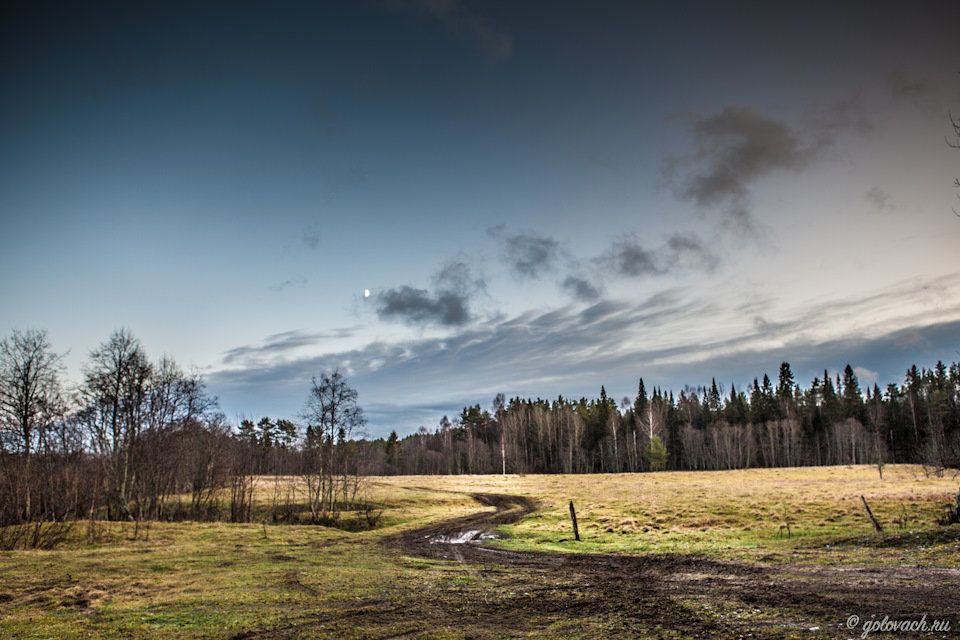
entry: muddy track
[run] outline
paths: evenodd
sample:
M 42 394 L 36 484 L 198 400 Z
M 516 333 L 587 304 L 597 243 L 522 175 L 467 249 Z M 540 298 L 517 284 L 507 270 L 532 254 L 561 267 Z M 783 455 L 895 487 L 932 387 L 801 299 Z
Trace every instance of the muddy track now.
M 290 624 L 238 633 L 233 640 L 272 638 L 375 638 L 379 640 L 426 637 L 491 639 L 524 637 L 647 638 L 859 638 L 863 628 L 848 629 L 845 624 L 853 614 L 862 619 L 938 619 L 951 621 L 951 632 L 932 635 L 919 633 L 895 636 L 873 633 L 869 637 L 960 638 L 960 570 L 900 566 L 842 567 L 779 564 L 759 565 L 722 561 L 699 556 L 567 554 L 509 551 L 485 544 L 481 534 L 514 522 L 538 508 L 535 501 L 518 495 L 474 494 L 478 503 L 493 509 L 383 538 L 381 545 L 401 563 L 405 556 L 442 561 L 446 579 L 412 577 L 410 583 L 392 586 L 383 596 L 365 601 L 328 601 L 321 610 Z
M 716 560 L 699 556 L 567 554 L 499 550 L 484 543 L 475 532 L 489 532 L 500 525 L 513 523 L 536 509 L 535 501 L 521 496 L 478 494 L 472 496 L 483 505 L 496 507 L 494 512 L 486 511 L 386 538 L 383 543 L 409 556 L 457 561 L 484 570 L 503 570 L 503 579 L 525 585 L 527 597 L 499 603 L 501 619 L 570 619 L 614 616 L 627 628 L 655 634 L 712 637 L 783 635 L 795 631 L 806 637 L 848 637 L 861 635 L 843 627 L 849 617 L 917 619 L 925 613 L 929 619 L 950 619 L 953 623 L 955 638 L 960 624 L 960 570 L 895 566 L 852 567 L 848 566 L 755 565 Z M 530 630 L 522 625 L 514 630 L 518 633 Z M 534 593 L 528 587 L 540 584 Z

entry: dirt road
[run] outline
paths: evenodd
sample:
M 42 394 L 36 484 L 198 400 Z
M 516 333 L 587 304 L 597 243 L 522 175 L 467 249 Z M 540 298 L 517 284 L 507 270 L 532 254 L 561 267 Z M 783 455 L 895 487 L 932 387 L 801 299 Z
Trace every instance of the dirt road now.
M 960 638 L 960 570 L 904 566 L 842 567 L 781 564 L 757 565 L 723 561 L 698 556 L 562 554 L 499 550 L 486 544 L 483 537 L 499 525 L 512 523 L 536 509 L 535 501 L 521 496 L 479 494 L 472 496 L 481 504 L 494 509 L 383 538 L 384 551 L 394 562 L 411 566 L 410 581 L 399 584 L 384 583 L 381 596 L 361 601 L 326 600 L 317 611 L 278 627 L 250 630 L 231 636 L 235 640 L 271 638 L 375 638 L 379 640 L 460 638 L 481 639 L 533 637 L 538 638 L 861 638 L 867 623 L 887 618 L 898 621 L 949 621 L 951 630 L 937 633 L 868 634 L 868 638 Z
M 537 508 L 533 500 L 517 496 L 476 494 L 477 502 L 497 509 L 452 520 L 388 538 L 385 544 L 409 556 L 457 561 L 474 568 L 482 576 L 484 572 L 497 572 L 496 593 L 510 592 L 513 597 L 447 603 L 450 615 L 467 617 L 473 621 L 497 621 L 475 630 L 475 637 L 485 637 L 483 629 L 507 636 L 527 634 L 538 629 L 587 633 L 608 621 L 612 625 L 605 637 L 853 637 L 861 636 L 864 622 L 889 616 L 891 620 L 951 620 L 952 632 L 917 637 L 960 637 L 960 570 L 898 566 L 854 567 L 847 566 L 749 565 L 692 556 L 649 556 L 562 554 L 497 550 L 483 543 L 483 533 L 515 521 Z M 444 615 L 444 602 L 437 602 L 422 612 L 427 616 Z

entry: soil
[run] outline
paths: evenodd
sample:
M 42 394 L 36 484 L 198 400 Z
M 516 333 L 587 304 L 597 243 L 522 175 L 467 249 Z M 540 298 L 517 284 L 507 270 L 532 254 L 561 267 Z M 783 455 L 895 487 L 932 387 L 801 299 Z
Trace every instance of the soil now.
M 952 628 L 947 633 L 886 635 L 874 631 L 868 637 L 960 637 L 960 570 L 910 566 L 872 566 L 866 567 L 777 564 L 743 564 L 698 556 L 565 554 L 500 550 L 488 545 L 480 534 L 516 521 L 537 508 L 533 500 L 519 496 L 476 494 L 477 502 L 495 509 L 387 537 L 382 544 L 401 561 L 403 556 L 456 563 L 463 579 L 419 593 L 414 584 L 390 600 L 367 602 L 294 627 L 246 633 L 236 637 L 326 637 L 326 630 L 338 629 L 341 636 L 388 638 L 448 637 L 479 638 L 547 637 L 634 638 L 860 638 L 865 620 L 898 620 L 949 620 Z

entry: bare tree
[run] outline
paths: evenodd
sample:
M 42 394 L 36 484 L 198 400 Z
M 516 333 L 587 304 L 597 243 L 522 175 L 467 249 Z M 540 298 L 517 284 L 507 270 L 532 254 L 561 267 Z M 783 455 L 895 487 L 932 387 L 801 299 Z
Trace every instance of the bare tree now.
M 220 418 L 212 413 L 216 406 L 216 399 L 206 395 L 204 382 L 198 373 L 184 373 L 172 358 L 164 356 L 152 369 L 144 411 L 144 424 L 140 432 L 133 456 L 137 463 L 136 484 L 132 487 L 138 510 L 137 516 L 161 517 L 168 495 L 182 492 L 189 484 L 195 500 L 192 507 L 195 517 L 199 517 L 200 507 L 197 503 L 196 474 L 190 470 L 191 462 L 199 455 L 206 455 L 209 447 L 222 448 L 221 437 L 211 437 L 206 431 L 217 431 Z
M 356 450 L 346 445 L 352 436 L 359 434 L 365 424 L 365 418 L 362 410 L 357 403 L 358 392 L 348 385 L 346 380 L 340 372 L 336 370 L 332 373 L 323 373 L 319 380 L 314 378 L 303 416 L 307 423 L 304 451 L 306 466 L 303 477 L 307 487 L 312 520 L 316 522 L 331 522 L 337 519 L 340 509 L 351 505 L 356 497 L 359 486 L 359 476 L 351 471 L 351 461 L 347 452 Z
M 129 510 L 129 488 L 135 481 L 136 466 L 132 459 L 148 407 L 149 383 L 153 370 L 140 343 L 129 331 L 123 329 L 113 333 L 110 338 L 92 353 L 81 392 L 84 401 L 83 420 L 91 437 L 91 444 L 106 466 L 107 489 L 109 498 L 108 517 L 115 507 L 118 516 L 133 518 Z
M 62 418 L 64 405 L 59 375 L 62 370 L 62 356 L 52 352 L 45 330 L 29 330 L 24 332 L 14 331 L 12 336 L 0 342 L 0 434 L 0 452 L 6 454 L 8 449 L 15 454 L 23 473 L 15 474 L 22 486 L 13 488 L 16 492 L 14 498 L 23 496 L 23 502 L 19 510 L 23 521 L 31 520 L 33 512 L 31 491 L 33 455 L 43 442 L 46 434 L 51 431 L 55 422 Z

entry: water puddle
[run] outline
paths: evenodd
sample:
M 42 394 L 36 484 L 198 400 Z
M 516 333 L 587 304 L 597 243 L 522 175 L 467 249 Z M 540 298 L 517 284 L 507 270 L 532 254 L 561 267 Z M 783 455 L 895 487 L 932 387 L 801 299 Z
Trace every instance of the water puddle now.
M 429 543 L 434 544 L 440 543 L 445 544 L 476 544 L 485 540 L 494 539 L 498 536 L 494 534 L 486 531 L 470 530 L 461 533 L 455 536 L 439 536 L 431 538 Z

